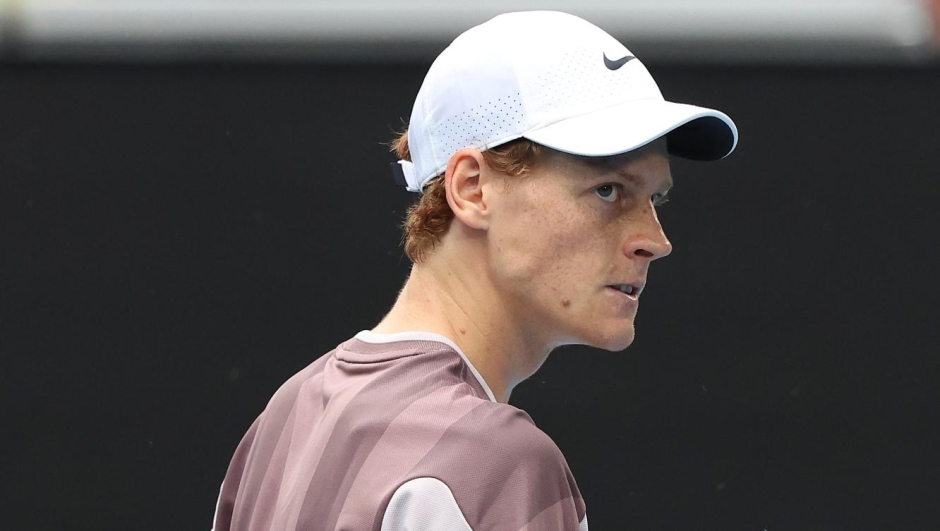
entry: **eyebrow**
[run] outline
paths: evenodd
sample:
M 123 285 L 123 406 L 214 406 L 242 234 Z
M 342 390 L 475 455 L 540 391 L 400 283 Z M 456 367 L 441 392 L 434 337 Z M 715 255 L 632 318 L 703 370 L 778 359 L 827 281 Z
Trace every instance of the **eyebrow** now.
M 638 186 L 643 186 L 646 182 L 644 178 L 635 174 L 626 171 L 620 170 L 612 172 L 621 177 L 632 184 Z M 674 185 L 674 181 L 670 175 L 665 187 L 665 191 L 668 192 Z

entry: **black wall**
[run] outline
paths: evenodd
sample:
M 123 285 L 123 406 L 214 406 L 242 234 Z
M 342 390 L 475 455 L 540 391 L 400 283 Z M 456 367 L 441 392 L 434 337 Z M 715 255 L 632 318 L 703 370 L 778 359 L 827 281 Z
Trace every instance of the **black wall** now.
M 7 64 L 0 67 L 0 391 L 3 408 L 0 459 L 4 526 L 13 529 L 208 529 L 227 460 L 245 430 L 283 380 L 357 331 L 371 327 L 390 306 L 410 267 L 399 247 L 398 223 L 412 196 L 391 184 L 385 143 L 407 115 L 427 64 L 395 67 L 231 64 L 174 66 Z M 716 164 L 674 163 L 675 196 L 660 214 L 676 252 L 653 266 L 633 347 L 615 355 L 583 348 L 564 348 L 512 396 L 563 449 L 580 485 L 594 530 L 782 530 L 937 529 L 940 440 L 938 266 L 940 127 L 940 68 L 651 67 L 667 98 L 718 107 L 735 118 L 742 135 L 735 155 Z

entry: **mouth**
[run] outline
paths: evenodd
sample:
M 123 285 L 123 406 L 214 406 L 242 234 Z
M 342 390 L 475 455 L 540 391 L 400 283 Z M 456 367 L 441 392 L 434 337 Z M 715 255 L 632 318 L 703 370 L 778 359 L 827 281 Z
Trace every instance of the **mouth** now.
M 608 285 L 607 288 L 615 290 L 633 299 L 638 299 L 639 296 L 644 286 L 642 283 L 638 283 L 634 284 L 618 284 Z

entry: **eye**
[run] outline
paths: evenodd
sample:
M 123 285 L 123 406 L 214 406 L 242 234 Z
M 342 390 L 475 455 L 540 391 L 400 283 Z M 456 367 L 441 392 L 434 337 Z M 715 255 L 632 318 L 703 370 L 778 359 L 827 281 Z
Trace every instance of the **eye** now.
M 621 193 L 618 184 L 604 184 L 595 189 L 595 194 L 603 200 L 607 202 L 615 202 L 620 199 Z
M 654 207 L 658 207 L 663 205 L 669 201 L 668 192 L 666 193 L 658 193 L 653 195 L 651 199 Z

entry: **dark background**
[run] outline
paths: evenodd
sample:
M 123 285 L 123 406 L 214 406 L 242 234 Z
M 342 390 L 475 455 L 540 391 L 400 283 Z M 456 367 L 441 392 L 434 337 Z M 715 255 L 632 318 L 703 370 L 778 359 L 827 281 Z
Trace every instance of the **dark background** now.
M 391 184 L 385 143 L 408 115 L 427 63 L 384 67 L 283 64 L 92 65 L 8 63 L 0 66 L 0 318 L 3 526 L 12 529 L 208 529 L 227 461 L 243 433 L 281 382 L 335 345 L 376 323 L 391 305 L 409 270 L 396 225 L 413 196 Z M 676 252 L 653 266 L 633 347 L 622 353 L 563 348 L 511 397 L 561 446 L 579 482 L 593 530 L 831 530 L 940 528 L 940 415 L 938 326 L 940 67 L 715 67 L 648 65 L 668 98 L 717 107 L 734 117 L 742 134 L 738 152 L 717 164 L 674 162 L 674 198 L 660 213 Z

